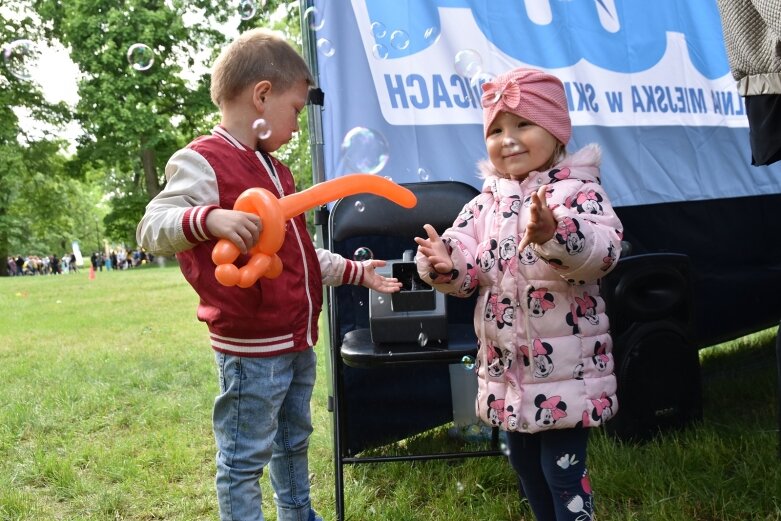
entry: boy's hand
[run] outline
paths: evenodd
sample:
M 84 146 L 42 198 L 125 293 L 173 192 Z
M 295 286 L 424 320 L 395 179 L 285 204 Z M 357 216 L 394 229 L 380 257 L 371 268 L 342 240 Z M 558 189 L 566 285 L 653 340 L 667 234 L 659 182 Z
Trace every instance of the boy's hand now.
M 395 278 L 391 278 L 385 277 L 376 273 L 376 267 L 381 267 L 386 265 L 386 261 L 370 259 L 363 262 L 364 270 L 364 275 L 362 285 L 370 289 L 383 293 L 392 293 L 397 292 L 402 288 L 402 283 Z
M 258 215 L 240 211 L 221 209 L 214 209 L 208 215 L 206 221 L 206 226 L 209 232 L 215 237 L 227 239 L 237 246 L 243 254 L 247 254 L 250 249 L 258 242 L 259 235 L 262 230 L 262 224 Z
M 544 184 L 531 196 L 530 219 L 527 224 L 525 233 L 519 247 L 519 251 L 523 251 L 530 243 L 543 244 L 552 238 L 557 227 L 557 223 L 552 211 L 547 204 L 547 188 Z
M 445 274 L 453 271 L 454 267 L 446 246 L 434 228 L 429 224 L 424 224 L 424 230 L 428 233 L 428 238 L 415 237 L 414 239 L 418 246 L 418 251 L 427 258 L 429 262 L 437 273 Z

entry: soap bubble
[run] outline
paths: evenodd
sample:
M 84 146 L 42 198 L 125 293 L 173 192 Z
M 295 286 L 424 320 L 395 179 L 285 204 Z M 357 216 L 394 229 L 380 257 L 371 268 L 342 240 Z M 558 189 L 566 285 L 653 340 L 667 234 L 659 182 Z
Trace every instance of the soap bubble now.
M 320 53 L 326 57 L 330 57 L 334 55 L 335 50 L 331 41 L 325 38 L 321 38 L 317 40 L 317 47 Z
M 315 31 L 318 31 L 324 27 L 325 21 L 322 13 L 315 7 L 311 6 L 305 10 L 303 15 L 303 19 L 307 22 L 310 28 Z
M 272 132 L 270 127 L 267 121 L 263 118 L 259 118 L 253 122 L 253 130 L 259 139 L 264 140 L 270 137 Z
M 436 27 L 433 26 L 428 28 L 424 31 L 423 36 L 424 40 L 427 44 L 432 45 L 439 41 L 441 35 L 441 31 Z
M 372 49 L 372 53 L 375 58 L 380 60 L 388 58 L 388 51 L 387 47 L 381 44 L 375 44 Z
M 418 176 L 420 180 L 425 182 L 429 180 L 430 175 L 427 169 L 426 169 L 422 167 L 418 168 Z
M 391 45 L 395 48 L 400 50 L 404 50 L 408 48 L 410 42 L 409 35 L 405 31 L 397 30 L 392 32 L 390 39 Z
M 377 39 L 381 39 L 385 37 L 387 33 L 387 29 L 386 29 L 385 25 L 380 22 L 373 22 L 371 25 L 372 32 L 376 40 Z
M 470 86 L 474 88 L 479 88 L 482 84 L 495 80 L 495 75 L 489 72 L 484 71 L 480 71 L 470 78 Z
M 356 201 L 354 205 L 356 210 L 359 212 L 363 212 L 365 210 L 365 206 L 363 202 L 359 200 L 357 201 Z
M 425 347 L 428 342 L 428 338 L 426 334 L 424 332 L 420 332 L 420 333 L 418 337 L 418 343 L 421 347 Z
M 128 48 L 127 55 L 128 61 L 133 68 L 138 71 L 144 71 L 148 70 L 153 66 L 155 58 L 153 50 L 147 45 L 140 43 L 135 43 Z
M 6 45 L 3 51 L 4 64 L 12 75 L 21 80 L 31 80 L 31 70 L 35 68 L 39 54 L 38 50 L 34 43 L 28 39 L 20 39 Z
M 470 49 L 466 49 L 458 52 L 455 57 L 455 68 L 458 73 L 464 77 L 471 78 L 482 70 L 482 57 L 477 51 Z
M 353 261 L 360 262 L 373 259 L 373 254 L 372 250 L 367 247 L 358 247 L 353 254 Z
M 472 370 L 474 367 L 475 363 L 474 358 L 468 355 L 466 355 L 462 357 L 461 363 L 467 371 L 468 370 Z
M 241 0 L 238 7 L 238 11 L 240 16 L 242 20 L 248 20 L 252 19 L 255 15 L 257 10 L 255 0 Z
M 355 127 L 346 134 L 341 145 L 342 160 L 345 168 L 352 172 L 363 173 L 377 173 L 385 167 L 389 157 L 389 146 L 384 136 L 380 133 L 374 130 L 362 127 Z
M 379 304 L 383 304 L 384 302 L 384 298 L 382 296 L 378 296 L 377 300 Z

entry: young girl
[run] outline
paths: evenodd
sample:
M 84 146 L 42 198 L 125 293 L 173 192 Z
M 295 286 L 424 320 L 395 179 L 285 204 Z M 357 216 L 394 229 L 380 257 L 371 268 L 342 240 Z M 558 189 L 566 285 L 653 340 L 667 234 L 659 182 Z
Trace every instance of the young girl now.
M 485 180 L 481 194 L 466 205 L 451 227 L 440 237 L 431 225 L 424 225 L 428 238 L 418 238 L 417 266 L 421 277 L 440 291 L 464 298 L 480 287 L 474 321 L 479 344 L 476 366 L 479 382 L 475 411 L 484 423 L 506 429 L 510 460 L 538 520 L 592 520 L 592 495 L 586 467 L 587 427 L 599 426 L 617 412 L 616 387 L 608 323 L 598 281 L 617 263 L 622 231 L 599 178 L 600 149 L 592 144 L 569 156 L 564 149 L 572 133 L 564 87 L 558 78 L 538 70 L 519 68 L 508 72 L 483 85 L 484 130 L 489 161 L 479 164 Z

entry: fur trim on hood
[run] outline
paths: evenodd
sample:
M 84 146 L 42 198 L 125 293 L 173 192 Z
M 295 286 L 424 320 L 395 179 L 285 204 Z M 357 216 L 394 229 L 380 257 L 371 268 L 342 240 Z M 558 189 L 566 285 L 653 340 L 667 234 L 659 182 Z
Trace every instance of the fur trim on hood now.
M 570 167 L 574 168 L 583 167 L 599 167 L 601 163 L 601 148 L 597 143 L 592 143 L 571 154 L 566 155 L 562 161 L 551 168 L 559 168 Z M 478 162 L 478 173 L 480 178 L 485 180 L 493 178 L 504 178 L 498 172 L 489 159 L 484 159 Z

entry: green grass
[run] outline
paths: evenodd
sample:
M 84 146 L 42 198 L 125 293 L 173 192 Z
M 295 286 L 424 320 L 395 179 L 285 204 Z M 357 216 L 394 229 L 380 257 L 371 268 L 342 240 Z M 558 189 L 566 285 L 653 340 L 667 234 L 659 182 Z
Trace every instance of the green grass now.
M 0 278 L 0 520 L 204 520 L 217 518 L 213 484 L 215 450 L 211 430 L 211 406 L 218 384 L 205 326 L 195 319 L 196 296 L 175 267 L 152 267 L 126 272 L 100 272 L 90 281 L 85 270 L 75 276 Z M 589 463 L 600 521 L 651 520 L 710 521 L 781 520 L 781 461 L 778 456 L 777 393 L 773 329 L 702 351 L 705 409 L 703 423 L 684 431 L 669 433 L 642 445 L 621 444 L 599 431 L 592 436 Z M 347 519 L 361 521 L 532 520 L 528 505 L 518 500 L 513 473 L 502 457 L 460 460 L 352 465 L 345 469 Z M 327 520 L 334 520 L 333 466 L 323 346 L 317 346 L 321 360 L 313 407 L 315 427 L 310 457 L 314 504 Z M 266 519 L 275 520 L 271 489 L 265 476 L 262 481 Z M 409 451 L 439 443 L 439 434 L 408 442 Z

